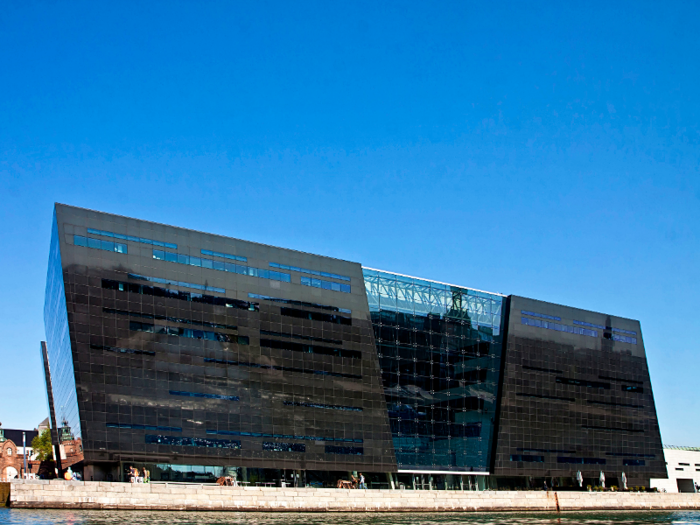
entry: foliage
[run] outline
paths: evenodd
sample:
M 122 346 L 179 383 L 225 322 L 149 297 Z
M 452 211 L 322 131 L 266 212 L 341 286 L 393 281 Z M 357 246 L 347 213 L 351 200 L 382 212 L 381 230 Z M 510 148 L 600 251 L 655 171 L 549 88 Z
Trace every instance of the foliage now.
M 37 459 L 41 461 L 49 460 L 53 460 L 53 451 L 50 430 L 46 429 L 32 440 L 31 445 L 37 455 Z

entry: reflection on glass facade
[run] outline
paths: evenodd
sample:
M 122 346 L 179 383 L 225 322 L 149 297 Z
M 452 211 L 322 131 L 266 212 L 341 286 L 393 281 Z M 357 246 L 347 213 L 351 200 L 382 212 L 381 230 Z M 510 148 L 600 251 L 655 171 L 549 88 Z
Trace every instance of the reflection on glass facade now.
M 59 241 L 57 220 L 54 213 L 45 297 L 44 314 L 48 359 L 50 364 L 52 395 L 57 418 L 65 428 L 66 421 L 76 439 L 81 436 L 81 431 L 70 337 Z
M 505 304 L 503 296 L 372 270 L 364 268 L 363 272 L 387 402 L 394 446 L 399 470 L 420 470 L 488 472 L 489 466 L 502 352 L 503 315 Z
M 246 483 L 280 482 L 292 471 L 295 484 L 333 487 L 350 472 L 363 472 L 373 487 L 448 488 L 489 484 L 493 489 L 518 477 L 521 488 L 529 478 L 556 475 L 568 480 L 578 469 L 588 478 L 604 467 L 612 472 L 624 471 L 640 486 L 663 470 L 661 445 L 639 322 L 513 296 L 506 296 L 365 268 L 359 264 L 66 206 L 57 204 L 53 225 L 45 302 L 46 352 L 42 349 L 54 440 L 81 453 L 66 461 L 94 480 L 122 479 L 129 465 L 148 465 L 154 480 L 213 481 L 224 472 Z M 199 254 L 247 263 L 242 264 L 203 258 Z M 178 248 L 177 254 L 153 248 Z

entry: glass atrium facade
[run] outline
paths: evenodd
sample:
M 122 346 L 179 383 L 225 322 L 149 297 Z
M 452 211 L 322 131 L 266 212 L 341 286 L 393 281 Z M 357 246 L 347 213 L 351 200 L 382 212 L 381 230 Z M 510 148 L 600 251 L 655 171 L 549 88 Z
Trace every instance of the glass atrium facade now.
M 71 428 L 76 439 L 81 437 L 81 428 L 74 369 L 65 288 L 57 219 L 54 213 L 45 295 L 44 314 L 47 354 L 50 367 L 51 388 L 47 390 L 47 398 L 51 399 L 55 413 L 50 418 L 56 432 L 56 424 Z
M 506 298 L 502 296 L 365 268 L 363 272 L 372 321 L 399 472 L 404 471 L 427 471 L 489 472 L 502 352 L 503 315 Z

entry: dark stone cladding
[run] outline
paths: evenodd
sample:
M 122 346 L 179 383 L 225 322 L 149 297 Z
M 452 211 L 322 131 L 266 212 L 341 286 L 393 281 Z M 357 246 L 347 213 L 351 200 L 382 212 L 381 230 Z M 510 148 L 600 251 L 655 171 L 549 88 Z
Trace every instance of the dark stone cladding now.
M 119 462 L 148 461 L 189 465 L 212 465 L 284 469 L 384 472 L 397 471 L 362 272 L 359 264 L 57 204 L 56 213 L 85 464 L 115 465 Z M 290 270 L 291 282 L 283 282 L 154 259 L 151 245 L 127 241 L 128 254 L 73 245 L 73 235 L 91 237 L 87 228 L 175 243 L 178 253 L 200 258 L 202 249 L 245 256 L 249 266 L 270 270 L 270 262 L 350 276 L 351 294 L 300 285 L 301 273 Z M 219 296 L 258 304 L 259 311 L 111 289 L 103 279 Z M 133 321 L 177 328 L 204 330 L 239 336 L 228 340 L 206 340 L 135 330 Z M 290 344 L 291 350 L 260 345 L 262 331 L 299 336 L 262 335 L 282 341 L 341 348 L 362 359 L 302 351 Z M 282 315 L 283 303 L 249 297 L 249 293 L 298 301 L 292 309 L 351 318 L 351 325 Z M 129 274 L 141 275 L 226 289 L 225 294 L 136 280 Z M 263 441 L 305 444 L 304 452 L 282 452 L 263 449 Z M 171 438 L 192 438 L 185 444 L 154 444 L 146 435 L 162 435 Z M 240 448 L 201 446 L 208 440 L 240 441 Z M 230 396 L 226 399 L 182 396 L 181 392 Z M 314 304 L 352 310 L 351 314 L 308 306 Z M 361 408 L 361 411 L 326 409 L 308 405 Z M 328 450 L 362 450 L 362 454 L 331 454 Z M 213 323 L 227 328 L 208 328 L 200 323 Z M 190 320 L 178 324 L 173 319 Z
M 666 471 L 659 429 L 639 322 L 518 297 L 511 295 L 495 459 L 493 473 L 498 476 L 572 477 L 579 469 L 585 478 L 598 478 L 601 469 L 610 478 L 626 473 L 629 485 L 648 485 L 649 478 L 666 478 Z M 615 332 L 593 328 L 598 335 L 585 335 L 523 324 L 522 317 L 575 327 L 574 320 L 636 332 L 637 344 L 605 339 Z M 551 318 L 526 315 L 521 311 L 538 313 Z M 609 480 L 608 485 L 621 484 L 620 479 Z

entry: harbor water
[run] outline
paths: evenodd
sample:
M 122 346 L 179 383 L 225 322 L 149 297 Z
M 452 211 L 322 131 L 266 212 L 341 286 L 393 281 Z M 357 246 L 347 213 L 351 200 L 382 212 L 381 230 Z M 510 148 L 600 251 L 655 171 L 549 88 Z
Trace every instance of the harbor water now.
M 522 513 L 442 513 L 436 514 L 414 513 L 317 513 L 266 513 L 208 512 L 102 511 L 38 510 L 0 508 L 0 524 L 15 525 L 224 525 L 420 525 L 605 525 L 700 525 L 700 511 L 658 512 L 653 511 L 639 512 L 610 511 L 606 512 Z

